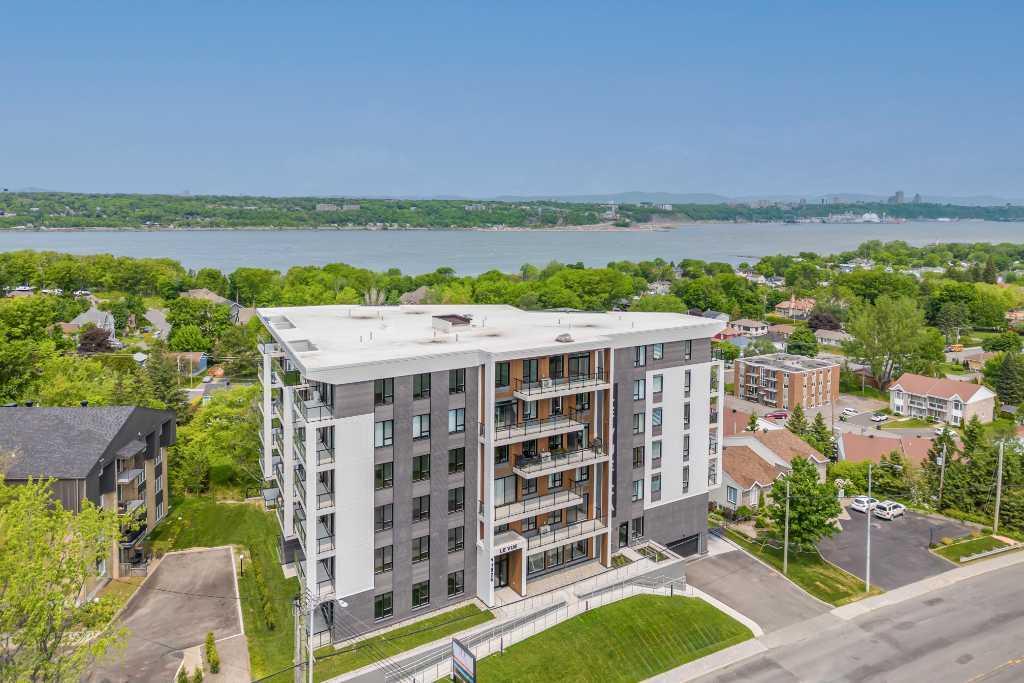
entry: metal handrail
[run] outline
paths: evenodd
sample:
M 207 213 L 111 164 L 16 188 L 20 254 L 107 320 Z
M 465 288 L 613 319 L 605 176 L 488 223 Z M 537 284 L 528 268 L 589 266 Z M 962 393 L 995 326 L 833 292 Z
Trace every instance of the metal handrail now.
M 561 466 L 599 458 L 606 454 L 601 444 L 594 443 L 589 446 L 583 446 L 569 451 L 557 451 L 546 454 L 539 454 L 535 456 L 517 456 L 515 467 L 528 471 L 540 470 L 555 466 Z
M 577 503 L 582 501 L 582 495 L 574 489 L 570 489 L 532 498 L 529 498 L 495 507 L 495 521 L 503 520 L 513 516 L 567 503 Z
M 579 412 L 574 410 L 566 414 L 549 416 L 543 419 L 530 420 L 495 426 L 495 439 L 507 438 L 519 433 L 523 436 L 541 433 L 546 430 L 564 423 L 568 426 L 576 425 L 583 426 L 584 422 L 577 418 Z M 483 422 L 480 426 L 483 430 Z
M 527 548 L 529 549 L 545 545 L 558 541 L 578 537 L 597 530 L 606 528 L 606 526 L 600 519 L 593 519 L 573 524 L 556 528 L 546 532 L 540 532 L 527 536 Z
M 334 504 L 334 491 L 330 491 L 325 493 L 321 493 L 317 495 L 317 508 L 322 509 L 332 507 Z
M 318 392 L 314 389 L 307 387 L 301 387 L 293 390 L 294 394 L 293 407 L 299 417 L 306 422 L 326 420 L 333 418 L 333 408 L 323 402 Z
M 513 378 L 512 383 L 513 391 L 530 395 L 559 390 L 577 388 L 581 389 L 599 384 L 607 383 L 607 372 L 602 372 L 578 374 L 555 378 L 541 378 L 535 381 L 526 382 L 521 378 Z

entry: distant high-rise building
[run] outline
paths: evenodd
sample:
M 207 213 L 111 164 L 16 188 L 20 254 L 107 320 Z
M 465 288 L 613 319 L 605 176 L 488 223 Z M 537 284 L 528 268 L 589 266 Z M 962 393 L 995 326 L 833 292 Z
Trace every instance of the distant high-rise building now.
M 903 190 L 898 190 L 893 195 L 888 198 L 888 203 L 893 204 L 902 204 L 905 200 L 905 196 Z
M 916 204 L 922 203 L 923 199 L 920 193 L 916 193 L 913 198 L 912 202 Z

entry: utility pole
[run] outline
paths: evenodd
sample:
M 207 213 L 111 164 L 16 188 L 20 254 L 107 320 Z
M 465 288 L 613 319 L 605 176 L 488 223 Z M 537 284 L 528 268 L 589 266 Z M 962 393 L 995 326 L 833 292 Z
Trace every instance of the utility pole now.
M 872 464 L 869 460 L 867 483 L 868 508 L 866 512 L 866 558 L 865 581 L 865 592 L 870 592 L 871 546 L 871 518 L 873 514 L 873 509 L 870 502 L 872 491 Z
M 995 504 L 995 513 L 993 525 L 993 533 L 998 533 L 1001 499 L 1002 475 L 1003 469 L 1004 441 L 1000 441 L 999 448 L 997 475 L 996 497 Z
M 937 509 L 941 512 L 942 508 L 942 498 L 944 482 L 944 473 L 946 465 L 947 453 L 946 444 L 943 445 L 942 460 L 940 467 L 940 478 Z
M 788 575 L 788 551 L 790 500 L 790 482 L 787 476 L 786 487 L 786 500 L 785 517 L 784 540 L 784 558 L 783 571 L 784 575 Z

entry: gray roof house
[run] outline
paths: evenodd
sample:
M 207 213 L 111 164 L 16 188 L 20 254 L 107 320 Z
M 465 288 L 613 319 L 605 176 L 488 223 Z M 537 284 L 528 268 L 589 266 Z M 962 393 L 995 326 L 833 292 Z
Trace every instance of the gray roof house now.
M 110 312 L 100 310 L 97 308 L 93 307 L 75 317 L 70 323 L 82 326 L 89 324 L 104 329 L 110 332 L 113 339 L 115 332 L 115 320 L 113 316 Z

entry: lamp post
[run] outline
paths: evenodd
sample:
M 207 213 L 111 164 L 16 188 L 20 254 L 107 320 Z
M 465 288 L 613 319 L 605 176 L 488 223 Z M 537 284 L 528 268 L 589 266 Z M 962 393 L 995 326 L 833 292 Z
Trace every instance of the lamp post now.
M 784 575 L 788 575 L 788 550 L 789 528 L 790 498 L 790 482 L 787 476 L 786 483 L 786 502 L 785 513 L 784 536 L 784 556 L 783 571 Z
M 874 506 L 872 506 L 870 501 L 872 492 L 872 473 L 873 463 L 869 462 L 868 465 L 867 495 L 869 499 L 866 514 L 866 557 L 865 580 L 865 593 L 870 591 L 871 551 L 871 519 L 873 515 Z M 889 467 L 898 471 L 902 471 L 902 466 L 889 463 L 884 463 L 880 462 L 878 467 Z

